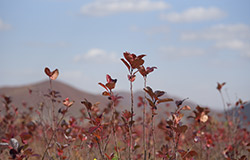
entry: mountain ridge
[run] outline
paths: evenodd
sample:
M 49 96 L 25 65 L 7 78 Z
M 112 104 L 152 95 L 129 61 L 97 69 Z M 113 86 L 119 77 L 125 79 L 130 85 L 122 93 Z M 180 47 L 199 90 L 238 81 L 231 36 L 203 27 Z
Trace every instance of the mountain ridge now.
M 0 88 L 0 95 L 4 95 L 12 97 L 13 102 L 12 104 L 16 107 L 21 109 L 22 104 L 25 103 L 29 106 L 36 107 L 42 102 L 46 101 L 49 108 L 51 100 L 43 95 L 48 94 L 50 87 L 50 81 L 41 81 L 34 83 L 30 84 L 21 86 L 9 86 Z M 95 94 L 84 91 L 74 87 L 66 83 L 59 81 L 52 81 L 53 90 L 60 92 L 61 96 L 59 99 L 62 100 L 68 97 L 70 100 L 74 100 L 75 104 L 70 108 L 70 115 L 80 115 L 80 109 L 85 108 L 81 103 L 82 100 L 86 99 L 93 104 L 100 101 L 100 109 L 104 109 L 109 103 L 108 99 L 100 94 Z M 126 110 L 124 109 L 130 110 L 130 93 L 125 91 L 119 91 L 114 93 L 118 94 L 123 97 L 119 105 L 116 109 L 120 112 Z M 166 112 L 172 112 L 175 108 L 175 102 L 169 102 L 167 107 L 165 103 L 159 106 L 157 111 L 155 111 L 159 113 L 159 118 L 166 118 Z M 144 91 L 134 91 L 134 108 L 136 116 L 141 116 L 142 107 L 136 107 L 139 101 L 137 96 L 144 96 Z M 183 104 L 190 106 L 193 110 L 198 104 L 195 103 L 188 99 Z M 182 98 L 175 96 L 170 95 L 172 94 L 165 94 L 164 96 L 169 98 L 173 98 L 175 100 L 181 100 Z M 246 114 L 250 113 L 249 111 L 250 107 L 246 107 Z M 211 110 L 211 114 L 220 113 L 217 111 Z M 60 104 L 56 109 L 58 109 L 64 105 Z M 150 107 L 147 107 L 147 110 L 150 111 Z M 188 115 L 192 114 L 191 111 Z M 248 118 L 250 117 L 247 114 Z

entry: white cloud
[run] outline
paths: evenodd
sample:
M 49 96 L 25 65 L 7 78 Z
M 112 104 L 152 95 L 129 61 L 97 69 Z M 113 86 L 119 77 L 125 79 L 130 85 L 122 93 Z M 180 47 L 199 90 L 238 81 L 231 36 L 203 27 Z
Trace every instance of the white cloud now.
M 141 28 L 135 25 L 133 25 L 129 27 L 130 31 L 135 32 L 142 32 L 150 36 L 152 35 L 161 34 L 168 34 L 170 31 L 170 27 L 168 26 L 155 26 L 148 28 Z
M 196 7 L 198 8 L 191 8 L 186 10 L 181 13 L 174 12 L 166 14 L 162 14 L 160 17 L 161 19 L 166 20 L 172 22 L 191 22 L 200 21 L 215 20 L 220 19 L 226 16 L 226 13 L 219 9 L 214 7 L 206 8 L 200 7 Z
M 216 25 L 201 31 L 185 32 L 181 34 L 181 39 L 184 40 L 220 40 L 237 39 L 249 39 L 250 37 L 250 26 L 243 24 L 234 24 L 230 25 L 218 24 L 220 25 Z
M 230 40 L 226 41 L 219 41 L 214 45 L 219 48 L 234 49 L 234 50 L 243 49 L 246 45 L 243 41 L 237 40 Z
M 81 7 L 81 13 L 85 15 L 98 16 L 104 16 L 113 14 L 117 13 L 126 12 L 142 12 L 159 10 L 163 10 L 169 7 L 169 5 L 165 2 L 161 0 L 156 1 L 148 0 L 96 0 L 91 3 L 85 5 Z
M 238 51 L 242 54 L 240 55 L 250 58 L 250 45 L 249 41 L 247 42 L 245 42 L 241 40 L 236 40 L 236 39 L 234 40 L 228 40 L 220 41 L 216 42 L 215 47 L 219 48 L 220 49 L 224 49 Z
M 235 51 L 239 53 L 243 56 L 245 56 L 250 57 L 250 27 L 249 25 L 241 24 L 235 24 L 227 25 L 219 24 L 203 30 L 199 31 L 186 32 L 181 34 L 181 38 L 182 40 L 195 41 L 210 41 L 212 42 L 212 46 L 216 49 L 221 49 Z
M 119 59 L 114 52 L 108 52 L 104 50 L 96 48 L 92 48 L 94 49 L 91 49 L 87 52 L 84 54 L 80 54 L 75 56 L 73 60 L 76 62 L 83 61 L 91 61 L 100 63 L 108 61 L 109 62 L 118 62 L 119 60 Z
M 6 23 L 0 18 L 0 31 L 8 30 L 11 29 L 11 25 Z
M 187 47 L 188 48 L 182 47 L 183 48 L 178 47 L 168 46 L 169 47 L 164 47 L 160 48 L 160 53 L 163 55 L 168 57 L 169 58 L 174 58 L 189 57 L 200 56 L 205 54 L 205 51 L 203 49 L 199 48 L 195 48 Z
M 30 46 L 28 47 L 32 47 L 45 48 L 43 47 L 50 48 L 64 48 L 69 47 L 72 45 L 69 43 L 64 41 L 56 42 L 44 42 L 35 41 L 31 42 L 27 42 L 26 45 Z

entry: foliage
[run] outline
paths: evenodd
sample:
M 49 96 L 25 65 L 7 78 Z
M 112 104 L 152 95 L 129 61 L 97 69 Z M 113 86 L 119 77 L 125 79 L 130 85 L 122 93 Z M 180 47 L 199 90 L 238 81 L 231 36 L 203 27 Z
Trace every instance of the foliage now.
M 233 104 L 226 103 L 223 94 L 223 88 L 227 83 L 217 83 L 217 89 L 222 99 L 225 113 L 223 118 L 212 114 L 209 108 L 203 107 L 198 105 L 194 108 L 184 104 L 188 99 L 177 100 L 167 96 L 165 91 L 158 90 L 154 91 L 151 87 L 145 85 L 142 89 L 145 93 L 145 97 L 139 97 L 138 110 L 143 106 L 143 112 L 135 114 L 133 106 L 134 99 L 133 94 L 133 83 L 136 79 L 136 73 L 140 73 L 144 79 L 146 85 L 146 77 L 158 67 L 144 67 L 144 54 L 137 56 L 133 53 L 125 52 L 121 60 L 128 70 L 128 79 L 130 83 L 131 99 L 131 105 L 119 113 L 116 109 L 123 98 L 114 92 L 117 80 L 106 74 L 106 83 L 98 83 L 104 90 L 101 94 L 107 98 L 108 105 L 104 108 L 100 107 L 98 102 L 91 102 L 83 97 L 81 102 L 82 106 L 79 110 L 82 116 L 78 117 L 69 114 L 69 110 L 75 105 L 74 97 L 61 97 L 60 92 L 53 89 L 53 82 L 59 75 L 59 69 L 52 71 L 47 67 L 43 70 L 49 79 L 48 93 L 44 94 L 40 104 L 35 107 L 29 107 L 28 110 L 25 102 L 19 106 L 12 105 L 12 97 L 5 95 L 1 95 L 2 105 L 0 117 L 0 157 L 7 159 L 23 160 L 26 159 L 77 159 L 81 160 L 88 159 L 105 159 L 109 160 L 128 159 L 135 159 L 192 160 L 216 159 L 239 160 L 246 160 L 250 155 L 250 143 L 249 125 L 239 117 L 243 114 L 245 102 L 240 99 Z M 167 112 L 164 119 L 157 119 L 158 112 L 165 104 Z M 233 113 L 228 111 L 228 106 L 234 108 Z M 173 111 L 168 107 L 170 104 L 174 104 Z M 32 90 L 27 90 L 30 95 L 35 94 Z M 45 112 L 45 107 L 49 109 L 49 114 Z M 44 100 L 50 102 L 45 104 Z

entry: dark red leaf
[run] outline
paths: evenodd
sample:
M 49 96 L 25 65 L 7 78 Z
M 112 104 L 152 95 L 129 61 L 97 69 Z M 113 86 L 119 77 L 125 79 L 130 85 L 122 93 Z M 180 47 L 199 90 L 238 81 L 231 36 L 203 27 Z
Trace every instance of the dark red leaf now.
M 226 83 L 224 82 L 220 84 L 218 81 L 217 83 L 217 89 L 220 93 L 222 88 Z
M 130 82 L 134 82 L 136 78 L 136 75 L 131 75 L 133 76 L 128 75 L 128 79 Z
M 148 74 L 154 71 L 154 69 L 157 69 L 157 67 L 147 67 L 146 70 L 147 74 Z
M 189 99 L 187 98 L 186 98 L 182 100 L 178 100 L 175 102 L 177 107 L 179 108 L 185 100 Z
M 106 91 L 105 91 L 101 94 L 104 96 L 110 96 L 110 93 Z
M 128 69 L 129 72 L 130 70 L 130 66 L 122 57 L 121 59 L 124 64 L 125 64 Z
M 85 105 L 85 107 L 89 110 L 91 110 L 92 106 L 92 104 L 86 99 L 83 101 L 80 102 Z
M 105 153 L 105 156 L 110 160 L 112 160 L 112 158 L 108 155 Z
M 50 77 L 52 74 L 49 68 L 47 66 L 44 70 L 44 71 L 46 74 L 46 75 Z
M 156 109 L 156 105 L 148 98 L 146 98 L 149 103 L 150 106 L 154 109 Z
M 148 95 L 152 98 L 150 99 L 154 99 L 154 94 L 152 89 L 148 86 L 145 88 L 144 89 L 144 90 L 147 94 L 148 92 Z
M 158 90 L 154 92 L 154 94 L 156 99 L 159 97 L 163 96 L 165 93 L 164 91 L 160 91 Z
M 102 83 L 99 82 L 98 84 L 108 91 L 109 91 L 107 87 Z
M 109 83 L 107 83 L 106 86 L 109 90 L 111 90 L 115 88 L 115 83 L 111 82 Z
M 26 132 L 22 132 L 20 135 L 21 139 L 23 140 L 27 140 L 31 138 L 32 136 L 30 133 Z
M 165 102 L 170 102 L 174 100 L 170 98 L 165 98 L 164 99 L 160 99 L 157 101 L 157 105 L 158 104 Z
M 138 69 L 141 74 L 143 77 L 147 76 L 147 73 L 145 68 L 142 64 Z
M 144 63 L 144 60 L 142 59 L 135 59 L 132 63 L 131 65 L 133 69 L 138 68 Z

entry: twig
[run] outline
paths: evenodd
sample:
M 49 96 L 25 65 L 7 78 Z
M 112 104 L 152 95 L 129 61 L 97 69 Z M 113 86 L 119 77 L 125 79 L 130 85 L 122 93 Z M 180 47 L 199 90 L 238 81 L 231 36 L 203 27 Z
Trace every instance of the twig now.
M 129 132 L 130 138 L 129 153 L 129 160 L 131 160 L 131 149 L 133 148 L 133 144 L 132 140 L 133 142 L 132 135 L 133 121 L 134 112 L 133 107 L 134 103 L 133 105 L 134 101 L 133 103 L 133 85 L 131 81 L 130 80 L 130 85 L 131 99 L 131 114 L 132 114 L 130 123 L 129 124 Z M 132 69 L 130 74 L 132 75 L 133 70 Z
M 63 119 L 64 117 L 64 116 L 63 114 L 60 120 L 59 120 L 56 126 L 56 127 L 55 131 L 54 129 L 52 135 L 50 139 L 44 152 L 42 158 L 42 160 L 44 160 L 45 156 L 45 155 L 47 152 L 49 148 L 53 138 L 54 138 L 55 135 L 59 125 Z
M 154 127 L 154 118 L 153 109 L 152 112 L 152 124 L 151 122 L 152 127 L 151 125 L 152 129 L 151 128 L 152 132 L 153 144 L 153 160 L 155 160 L 156 151 L 155 150 L 155 140 Z
M 103 160 L 105 159 L 105 158 L 102 151 L 100 142 L 99 141 L 97 137 L 95 137 L 97 142 L 100 154 Z
M 144 150 L 143 154 L 144 156 L 144 160 L 148 159 L 147 158 L 147 154 L 146 143 L 146 129 L 145 127 L 146 123 L 145 125 L 146 110 L 146 92 L 144 92 L 144 96 L 143 111 L 143 146 Z M 145 75 L 144 78 L 144 88 L 146 88 L 147 77 Z

